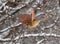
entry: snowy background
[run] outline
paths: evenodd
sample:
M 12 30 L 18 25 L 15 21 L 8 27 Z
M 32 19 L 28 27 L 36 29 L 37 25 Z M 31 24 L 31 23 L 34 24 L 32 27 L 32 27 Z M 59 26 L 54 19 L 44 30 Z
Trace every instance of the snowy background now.
M 60 44 L 60 0 L 0 0 L 0 44 Z M 30 29 L 24 26 L 20 21 L 21 20 L 19 20 L 22 15 L 27 14 L 31 14 L 31 7 L 33 7 L 35 11 L 35 15 L 36 19 L 37 19 L 41 18 L 45 16 L 46 13 L 48 17 L 49 15 L 49 18 L 44 21 L 41 21 L 37 27 Z

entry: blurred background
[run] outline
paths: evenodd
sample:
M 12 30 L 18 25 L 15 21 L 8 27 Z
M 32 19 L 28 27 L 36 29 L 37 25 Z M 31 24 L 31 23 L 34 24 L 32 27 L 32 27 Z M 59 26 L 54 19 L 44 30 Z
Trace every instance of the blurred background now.
M 60 0 L 0 0 L 0 44 L 60 44 Z M 31 15 L 31 8 L 32 6 L 35 12 L 35 16 L 37 20 L 38 19 L 45 17 L 45 15 L 50 16 L 44 21 L 42 21 L 38 24 L 39 25 L 34 28 L 31 28 L 31 29 L 23 25 L 20 21 L 21 16 L 22 16 L 26 14 Z

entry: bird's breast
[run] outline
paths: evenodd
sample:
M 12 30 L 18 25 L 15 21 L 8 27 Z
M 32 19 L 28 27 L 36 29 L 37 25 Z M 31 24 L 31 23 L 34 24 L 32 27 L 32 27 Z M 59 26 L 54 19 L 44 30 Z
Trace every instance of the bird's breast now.
M 33 22 L 28 24 L 27 26 L 30 28 L 32 28 L 36 27 L 39 23 L 41 21 L 38 20 L 37 20 L 33 21 Z

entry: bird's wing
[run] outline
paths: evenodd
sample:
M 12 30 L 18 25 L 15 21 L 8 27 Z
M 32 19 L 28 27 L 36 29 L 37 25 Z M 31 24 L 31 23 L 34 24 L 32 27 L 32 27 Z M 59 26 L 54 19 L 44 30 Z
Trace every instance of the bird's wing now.
M 20 18 L 20 22 L 22 22 L 24 24 L 29 24 L 27 23 L 31 21 L 31 16 L 29 15 L 24 15 Z

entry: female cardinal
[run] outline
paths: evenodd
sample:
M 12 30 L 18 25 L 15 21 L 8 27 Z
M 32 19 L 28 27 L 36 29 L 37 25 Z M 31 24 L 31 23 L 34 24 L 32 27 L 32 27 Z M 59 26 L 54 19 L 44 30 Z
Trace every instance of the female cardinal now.
M 39 19 L 41 20 L 37 20 L 35 17 L 34 9 L 32 7 L 32 14 L 30 15 L 27 14 L 22 16 L 20 19 L 20 23 L 21 21 L 22 23 L 23 24 L 29 28 L 33 28 L 37 26 L 40 22 L 40 21 L 44 21 L 47 17 L 47 16 L 44 18 Z

